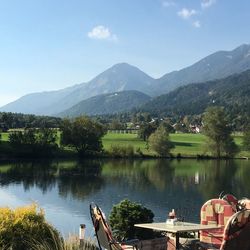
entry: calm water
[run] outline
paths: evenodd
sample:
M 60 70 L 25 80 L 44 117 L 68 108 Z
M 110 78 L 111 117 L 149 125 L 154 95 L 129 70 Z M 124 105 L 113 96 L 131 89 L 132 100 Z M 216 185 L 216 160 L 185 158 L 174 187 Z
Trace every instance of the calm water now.
M 186 221 L 199 221 L 199 213 L 201 205 L 208 199 L 217 196 L 222 190 L 233 193 L 238 197 L 250 196 L 250 161 L 202 161 L 190 160 L 172 161 L 166 160 L 122 161 L 97 161 L 75 162 L 71 161 L 55 162 L 36 162 L 0 163 L 0 206 L 7 206 L 14 207 L 31 203 L 33 200 L 45 209 L 47 219 L 65 235 L 78 232 L 79 223 L 87 224 L 87 235 L 94 236 L 89 215 L 89 204 L 93 201 L 100 205 L 108 215 L 113 205 L 125 198 L 139 202 L 154 212 L 156 221 L 162 221 L 166 219 L 167 212 L 174 207 L 177 211 L 177 215 L 183 216 Z

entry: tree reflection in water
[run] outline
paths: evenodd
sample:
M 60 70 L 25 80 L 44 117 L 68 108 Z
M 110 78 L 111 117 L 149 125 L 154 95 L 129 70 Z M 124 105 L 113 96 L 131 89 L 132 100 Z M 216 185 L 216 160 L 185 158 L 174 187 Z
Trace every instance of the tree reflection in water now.
M 46 162 L 21 162 L 6 164 L 0 166 L 0 185 L 7 186 L 12 183 L 17 184 L 22 184 L 26 191 L 35 186 L 39 187 L 44 194 L 53 187 L 54 187 L 56 180 L 57 164 L 50 162 Z
M 84 161 L 82 162 L 77 162 L 73 167 L 69 168 L 60 168 L 58 179 L 58 183 L 59 195 L 65 197 L 70 195 L 74 198 L 80 200 L 84 200 L 88 196 L 100 190 L 104 183 L 101 177 L 101 165 L 100 161 Z
M 71 162 L 73 161 L 65 162 L 51 162 L 44 161 L 40 162 L 23 162 L 0 165 L 0 185 L 7 186 L 10 184 L 22 184 L 25 191 L 26 191 L 35 186 L 42 190 L 43 194 L 49 191 L 58 184 L 59 195 L 64 196 L 71 195 L 77 199 L 84 199 L 88 195 L 99 190 L 103 182 L 100 176 L 101 165 L 99 161 Z

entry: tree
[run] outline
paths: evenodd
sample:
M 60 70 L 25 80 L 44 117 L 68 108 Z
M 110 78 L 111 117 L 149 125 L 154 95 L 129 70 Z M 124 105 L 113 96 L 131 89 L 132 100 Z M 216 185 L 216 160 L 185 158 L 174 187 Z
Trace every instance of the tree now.
M 109 129 L 116 130 L 122 130 L 126 129 L 126 124 L 122 124 L 119 120 L 115 119 L 113 119 L 109 127 L 111 128 Z
M 218 158 L 222 157 L 220 156 L 232 157 L 236 154 L 238 149 L 231 135 L 232 130 L 226 117 L 225 110 L 221 107 L 213 106 L 215 107 L 210 107 L 206 109 L 203 120 L 204 126 L 203 130 L 205 135 L 208 137 L 208 143 L 207 141 L 208 148 L 212 154 L 213 155 Z
M 78 117 L 72 121 L 68 120 L 69 119 L 64 120 L 61 130 L 62 130 L 61 140 L 61 144 L 64 145 L 74 147 L 77 151 L 78 153 L 83 155 L 92 152 L 100 152 L 102 149 L 102 143 L 101 139 L 105 132 L 104 128 L 101 124 L 96 122 L 92 120 L 87 117 Z
M 112 209 L 109 217 L 109 221 L 111 226 L 114 231 L 114 234 L 119 240 L 136 238 L 143 239 L 152 238 L 153 234 L 150 230 L 145 230 L 133 227 L 135 223 L 149 223 L 153 222 L 153 218 L 154 216 L 153 212 L 140 204 L 136 203 L 137 202 L 132 202 L 127 199 L 125 199 L 118 204 L 114 205 Z
M 162 124 L 168 132 L 169 133 L 175 133 L 175 129 L 174 128 L 169 121 L 165 121 L 163 122 L 162 123 Z
M 48 128 L 45 128 L 41 129 L 26 129 L 23 131 L 17 131 L 9 134 L 9 140 L 10 144 L 14 150 L 14 153 L 18 155 L 23 156 L 28 155 L 28 156 L 32 155 L 32 157 L 37 156 L 52 155 L 58 147 L 56 143 L 57 133 L 56 135 L 56 130 Z
M 144 141 L 148 140 L 149 136 L 156 130 L 156 127 L 152 124 L 142 124 L 140 127 L 139 131 L 138 132 L 138 136 L 139 138 L 144 140 Z
M 154 133 L 150 135 L 149 140 L 149 146 L 161 156 L 168 156 L 170 152 L 170 151 L 174 146 L 172 142 L 171 142 L 169 138 L 169 134 L 165 127 L 162 125 L 157 128 L 157 129 Z
M 243 145 L 244 149 L 249 151 L 250 149 L 250 126 L 246 129 L 245 130 L 243 134 Z

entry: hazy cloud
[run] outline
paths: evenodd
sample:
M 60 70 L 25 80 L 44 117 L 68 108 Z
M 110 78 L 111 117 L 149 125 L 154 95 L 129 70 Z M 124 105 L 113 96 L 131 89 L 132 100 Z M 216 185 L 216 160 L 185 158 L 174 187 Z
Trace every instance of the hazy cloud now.
M 102 25 L 99 25 L 95 27 L 89 32 L 88 33 L 88 37 L 92 39 L 105 40 L 115 40 L 115 41 L 117 40 L 117 36 L 110 31 L 109 28 L 106 27 Z
M 201 26 L 201 24 L 199 20 L 197 20 L 192 23 L 195 28 L 200 28 Z
M 216 0 L 202 0 L 201 5 L 202 8 L 205 9 L 203 8 L 208 8 L 212 5 L 216 3 Z
M 186 8 L 183 8 L 183 9 L 178 12 L 177 11 L 178 16 L 179 16 L 184 19 L 188 19 L 192 16 L 198 13 L 197 12 L 197 11 L 193 9 L 190 9 L 190 10 Z

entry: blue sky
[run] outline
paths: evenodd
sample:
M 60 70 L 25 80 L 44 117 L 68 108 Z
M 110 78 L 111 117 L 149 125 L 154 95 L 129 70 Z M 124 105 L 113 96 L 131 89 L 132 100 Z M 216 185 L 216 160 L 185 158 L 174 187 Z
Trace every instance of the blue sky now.
M 126 62 L 138 67 L 152 77 L 159 77 L 166 73 L 188 66 L 208 55 L 219 50 L 231 50 L 244 43 L 250 43 L 250 0 L 107 0 L 14 0 L 8 1 L 0 0 L 0 87 L 0 106 L 28 93 L 49 90 L 55 90 L 90 80 L 95 76 L 115 64 L 121 62 Z

